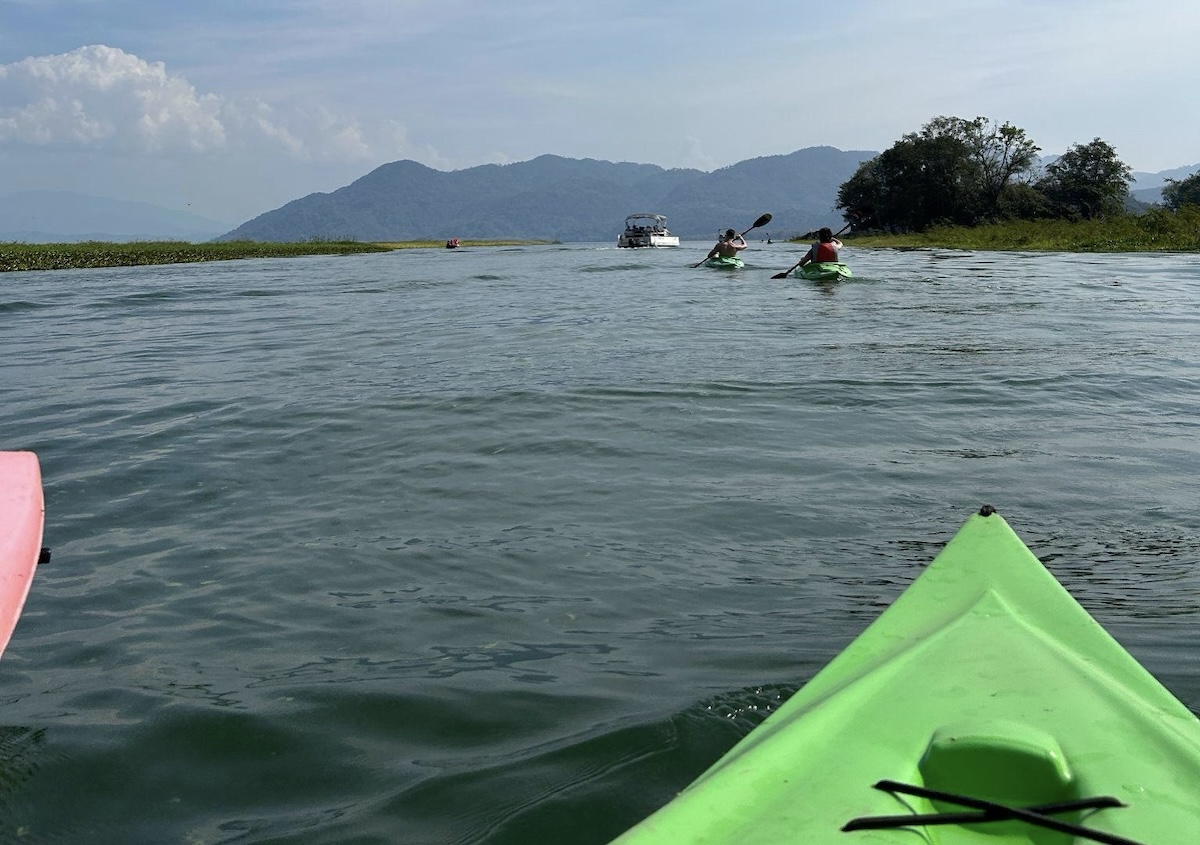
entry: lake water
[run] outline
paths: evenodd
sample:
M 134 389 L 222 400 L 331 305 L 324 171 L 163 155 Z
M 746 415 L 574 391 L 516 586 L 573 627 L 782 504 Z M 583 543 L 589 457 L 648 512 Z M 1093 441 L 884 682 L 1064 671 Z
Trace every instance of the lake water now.
M 980 504 L 993 503 L 1078 600 L 1194 712 L 1200 699 L 1200 257 L 845 250 L 856 278 L 834 286 L 769 278 L 800 258 L 795 245 L 753 243 L 742 271 L 691 269 L 710 244 L 673 250 L 619 250 L 595 243 L 0 275 L 0 448 L 36 450 L 43 469 L 51 562 L 39 568 L 24 614 L 0 663 L 0 841 L 30 843 L 604 843 L 670 798 L 830 659 L 888 605 Z

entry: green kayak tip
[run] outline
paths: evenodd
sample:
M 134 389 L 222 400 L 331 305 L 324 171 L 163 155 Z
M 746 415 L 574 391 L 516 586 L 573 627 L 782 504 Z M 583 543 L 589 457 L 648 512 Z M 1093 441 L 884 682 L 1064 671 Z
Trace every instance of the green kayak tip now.
M 615 841 L 621 845 L 1040 845 L 1131 845 L 1194 845 L 1200 841 L 1200 721 L 1107 633 L 1045 568 L 1000 515 L 988 506 L 972 516 L 905 592 L 829 664 L 673 800 Z

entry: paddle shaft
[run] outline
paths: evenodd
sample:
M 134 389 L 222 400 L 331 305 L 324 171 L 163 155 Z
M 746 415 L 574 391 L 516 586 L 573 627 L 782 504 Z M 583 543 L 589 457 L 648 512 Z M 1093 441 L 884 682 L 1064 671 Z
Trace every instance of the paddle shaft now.
M 752 226 L 738 235 L 737 237 L 744 237 L 745 234 L 754 229 L 767 225 L 772 220 L 772 215 L 768 213 L 759 217 Z M 693 268 L 697 268 L 709 258 L 707 257 L 694 265 Z
M 781 279 L 785 278 L 797 268 L 798 268 L 804 260 L 803 256 L 797 263 L 787 270 L 781 273 L 772 276 L 771 279 Z M 853 225 L 851 221 L 844 226 L 833 236 L 836 237 L 843 233 Z M 804 255 L 807 256 L 807 251 Z

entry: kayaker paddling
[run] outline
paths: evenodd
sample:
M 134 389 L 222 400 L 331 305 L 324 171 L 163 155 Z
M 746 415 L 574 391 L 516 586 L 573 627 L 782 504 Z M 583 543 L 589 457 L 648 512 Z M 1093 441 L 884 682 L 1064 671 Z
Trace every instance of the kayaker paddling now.
M 824 263 L 839 263 L 839 250 L 843 247 L 842 242 L 835 237 L 831 229 L 823 226 L 818 233 L 818 240 L 812 244 L 809 250 L 800 261 L 798 266 L 803 267 L 811 262 Z
M 736 258 L 738 252 L 746 248 L 747 244 L 743 236 L 737 233 L 732 229 L 728 229 L 709 252 L 705 259 L 722 258 Z
M 741 266 L 741 261 L 736 254 L 747 247 L 747 243 L 744 238 L 745 234 L 754 229 L 762 227 L 768 224 L 772 218 L 771 213 L 765 213 L 756 220 L 752 226 L 739 234 L 732 229 L 728 229 L 706 257 L 692 266 L 698 267 L 707 262 L 724 262 L 724 266 L 728 265 Z
M 833 267 L 843 267 L 838 258 L 840 249 L 844 246 L 837 236 L 849 229 L 855 223 L 849 222 L 835 234 L 826 226 L 817 231 L 818 240 L 812 244 L 810 248 L 800 260 L 785 271 L 773 275 L 771 279 L 784 279 L 807 264 L 826 265 Z M 833 256 L 827 260 L 817 255 Z

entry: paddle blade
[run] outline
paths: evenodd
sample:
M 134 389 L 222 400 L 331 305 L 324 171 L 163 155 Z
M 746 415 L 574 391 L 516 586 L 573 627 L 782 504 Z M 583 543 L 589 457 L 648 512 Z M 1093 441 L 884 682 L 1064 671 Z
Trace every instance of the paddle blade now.
M 774 280 L 782 279 L 787 278 L 787 272 L 783 272 L 772 275 L 770 278 Z
M 751 228 L 759 228 L 768 224 L 772 219 L 773 215 L 770 213 L 765 213 L 757 219 Z

